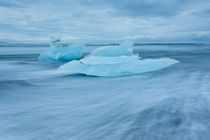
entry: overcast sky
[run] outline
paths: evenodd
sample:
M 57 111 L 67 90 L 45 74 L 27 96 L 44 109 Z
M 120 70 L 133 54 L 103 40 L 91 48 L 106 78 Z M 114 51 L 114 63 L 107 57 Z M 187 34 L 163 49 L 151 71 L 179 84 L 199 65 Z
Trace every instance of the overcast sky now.
M 74 42 L 120 42 L 124 40 L 133 40 L 137 42 L 210 42 L 210 0 L 0 0 L 0 40 L 38 41 L 37 42 L 49 40 L 49 36 L 58 36 L 66 40 L 70 40 Z

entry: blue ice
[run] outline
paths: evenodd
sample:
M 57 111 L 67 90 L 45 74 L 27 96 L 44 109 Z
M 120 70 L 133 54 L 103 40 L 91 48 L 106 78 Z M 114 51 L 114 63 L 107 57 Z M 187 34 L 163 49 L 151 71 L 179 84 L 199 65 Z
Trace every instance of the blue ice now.
M 59 69 L 60 71 L 71 74 L 78 73 L 95 76 L 102 76 L 106 77 L 117 76 L 121 76 L 139 74 L 148 72 L 160 70 L 160 69 L 168 67 L 179 62 L 179 61 L 170 58 L 150 59 L 140 59 L 137 55 L 133 54 L 132 48 L 133 44 L 132 42 L 128 41 L 125 42 L 118 46 L 108 46 L 96 49 L 91 54 L 80 60 L 76 60 L 72 61 L 60 66 Z
M 52 40 L 50 44 L 50 48 L 45 52 L 41 53 L 38 59 L 38 61 L 45 61 L 49 62 L 60 61 L 68 61 L 80 59 L 84 49 L 84 45 L 82 44 L 71 44 L 73 45 L 65 44 L 61 44 L 57 43 L 60 42 L 60 39 L 56 38 L 52 38 Z
M 108 46 L 99 48 L 95 50 L 93 50 L 93 52 L 89 55 L 92 56 L 108 57 L 128 56 L 132 56 L 133 54 L 133 52 L 132 47 L 134 43 L 130 41 L 126 41 L 124 42 L 120 45 L 116 46 Z

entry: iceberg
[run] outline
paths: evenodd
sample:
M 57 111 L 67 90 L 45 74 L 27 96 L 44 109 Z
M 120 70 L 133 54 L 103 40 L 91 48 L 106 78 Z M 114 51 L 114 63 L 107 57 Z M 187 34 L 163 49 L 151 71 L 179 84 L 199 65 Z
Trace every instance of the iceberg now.
M 112 57 L 125 56 L 132 56 L 133 54 L 132 45 L 133 47 L 133 42 L 129 41 L 125 41 L 127 42 L 123 42 L 121 45 L 115 46 L 108 46 L 99 48 L 95 50 L 93 50 L 93 52 L 89 55 L 92 56 Z
M 62 65 L 57 69 L 61 71 L 69 74 L 79 73 L 94 76 L 112 77 L 113 76 L 122 76 L 138 74 L 155 71 L 168 67 L 179 62 L 179 61 L 170 58 L 150 59 L 142 59 L 133 53 L 132 49 L 133 43 L 129 41 L 127 41 L 118 46 L 108 46 L 96 49 L 90 54 L 84 58 L 80 60 L 75 60 Z
M 38 61 L 45 61 L 49 62 L 60 61 L 68 61 L 80 59 L 84 49 L 84 44 L 71 44 L 73 45 L 65 44 L 59 44 L 60 40 L 59 38 L 52 38 L 52 40 L 50 44 L 50 48 L 45 52 L 41 53 L 38 59 Z

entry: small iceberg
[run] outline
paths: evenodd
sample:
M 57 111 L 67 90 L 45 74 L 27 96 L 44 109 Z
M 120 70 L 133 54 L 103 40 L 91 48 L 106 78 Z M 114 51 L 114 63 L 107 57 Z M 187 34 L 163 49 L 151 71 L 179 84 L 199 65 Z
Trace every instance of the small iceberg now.
M 138 74 L 154 71 L 160 70 L 160 69 L 168 67 L 179 62 L 178 60 L 168 58 L 152 59 L 140 59 L 137 55 L 133 54 L 132 45 L 133 47 L 133 42 L 127 41 L 118 46 L 108 46 L 96 49 L 91 54 L 80 60 L 77 60 L 69 62 L 60 66 L 59 69 L 60 71 L 71 74 L 78 73 L 95 76 L 102 76 L 106 77 L 117 76 L 122 76 Z
M 38 59 L 38 61 L 45 61 L 49 62 L 60 61 L 68 61 L 80 59 L 84 49 L 84 44 L 71 44 L 73 45 L 66 44 L 62 44 L 58 42 L 62 41 L 58 38 L 50 38 L 52 39 L 50 44 L 50 48 L 45 52 L 41 53 Z

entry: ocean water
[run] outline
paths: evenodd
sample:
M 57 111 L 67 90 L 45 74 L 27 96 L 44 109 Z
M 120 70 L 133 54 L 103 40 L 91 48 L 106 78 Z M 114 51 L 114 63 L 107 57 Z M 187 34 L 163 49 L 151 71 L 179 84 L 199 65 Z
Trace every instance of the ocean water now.
M 143 58 L 155 58 L 168 57 L 176 59 L 181 62 L 165 69 L 153 72 L 137 75 L 107 78 L 81 75 L 64 75 L 53 73 L 62 63 L 41 63 L 36 61 L 40 53 L 47 49 L 47 45 L 0 45 L 0 140 L 181 140 L 210 140 L 210 45 L 189 44 L 161 45 L 134 45 L 134 53 L 138 53 Z M 89 45 L 86 49 L 84 55 L 89 53 L 98 46 Z

